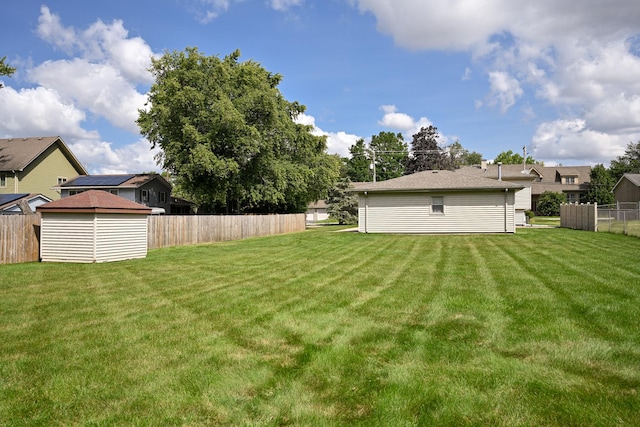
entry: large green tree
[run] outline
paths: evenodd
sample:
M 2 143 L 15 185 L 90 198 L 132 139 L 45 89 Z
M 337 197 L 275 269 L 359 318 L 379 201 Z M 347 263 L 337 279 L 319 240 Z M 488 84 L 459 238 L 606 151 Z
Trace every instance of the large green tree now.
M 454 168 L 460 168 L 461 166 L 480 165 L 482 161 L 482 154 L 476 151 L 471 152 L 467 149 L 463 147 L 461 143 L 457 140 L 447 148 L 449 156 Z
M 436 127 L 430 125 L 427 127 L 422 127 L 413 137 L 411 144 L 411 155 L 408 159 L 405 174 L 411 174 L 422 171 L 429 170 L 443 170 L 455 168 L 453 160 L 439 145 L 439 140 L 440 136 Z
M 371 159 L 371 155 L 364 141 L 361 137 L 356 143 L 349 148 L 349 151 L 351 156 L 346 162 L 346 176 L 353 182 L 368 182 L 372 180 Z
M 624 154 L 611 161 L 610 170 L 612 179 L 616 182 L 626 173 L 640 173 L 640 142 L 628 144 Z
M 615 203 L 615 197 L 611 190 L 615 184 L 610 172 L 601 163 L 592 168 L 590 175 L 589 189 L 586 195 L 586 201 L 592 203 L 596 203 L 600 205 L 607 205 Z
M 312 135 L 310 126 L 295 123 L 296 116 L 304 112 L 305 107 L 297 102 L 288 102 L 277 89 L 282 77 L 268 71 L 255 61 L 239 62 L 240 52 L 236 51 L 223 58 L 202 55 L 196 47 L 190 47 L 181 52 L 166 52 L 162 57 L 152 60 L 151 70 L 156 80 L 149 91 L 146 109 L 140 110 L 137 122 L 143 135 L 156 147 L 162 149 L 157 161 L 178 179 L 182 189 L 197 203 L 219 212 L 302 212 L 310 201 L 324 198 L 339 176 L 340 158 L 326 154 L 326 138 Z
M 375 160 L 375 181 L 382 181 L 398 177 L 403 175 L 408 155 L 408 146 L 403 140 L 402 134 L 382 131 L 377 135 L 373 135 L 369 147 L 372 152 L 372 156 Z
M 504 151 L 498 154 L 494 160 L 494 164 L 500 162 L 503 164 L 523 164 L 523 156 L 518 153 L 514 153 L 511 149 L 507 151 Z M 531 156 L 527 156 L 526 164 L 536 164 L 536 160 Z

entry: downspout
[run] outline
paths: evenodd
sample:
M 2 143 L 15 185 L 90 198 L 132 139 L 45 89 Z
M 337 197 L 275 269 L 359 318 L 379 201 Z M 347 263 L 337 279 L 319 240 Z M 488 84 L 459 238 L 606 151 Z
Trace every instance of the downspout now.
M 18 188 L 18 177 L 17 172 L 16 170 L 12 170 L 12 172 L 14 176 L 14 194 L 18 194 L 19 193 Z
M 506 234 L 508 231 L 508 190 L 509 189 L 505 188 L 505 196 L 504 215 L 504 228 Z
M 365 207 L 364 222 L 364 232 L 367 233 L 368 233 L 368 192 L 365 191 L 364 194 Z

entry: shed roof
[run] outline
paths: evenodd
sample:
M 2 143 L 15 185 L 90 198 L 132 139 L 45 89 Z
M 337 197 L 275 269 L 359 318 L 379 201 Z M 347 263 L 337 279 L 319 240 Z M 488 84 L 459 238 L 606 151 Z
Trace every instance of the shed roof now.
M 85 169 L 59 136 L 50 136 L 48 137 L 38 137 L 16 138 L 0 139 L 0 170 L 5 171 L 22 171 L 43 153 L 52 145 L 57 143 L 60 149 L 81 176 L 87 173 Z
M 632 183 L 637 186 L 640 186 L 640 174 L 633 174 L 628 173 L 623 175 L 623 177 L 627 179 Z
M 615 191 L 615 190 L 621 182 L 625 179 L 632 183 L 634 185 L 640 187 L 640 174 L 625 173 L 616 183 L 613 187 L 611 191 Z
M 468 174 L 445 170 L 429 170 L 384 181 L 360 185 L 354 189 L 355 192 L 376 191 L 388 192 L 395 191 L 451 191 L 474 190 L 500 190 L 509 189 L 518 190 L 525 187 L 514 183 L 487 178 L 473 174 Z
M 152 209 L 146 206 L 131 201 L 116 195 L 100 190 L 89 190 L 78 194 L 41 205 L 36 208 L 38 212 L 62 212 L 67 213 L 71 212 L 80 213 L 122 213 L 147 215 L 151 213 Z

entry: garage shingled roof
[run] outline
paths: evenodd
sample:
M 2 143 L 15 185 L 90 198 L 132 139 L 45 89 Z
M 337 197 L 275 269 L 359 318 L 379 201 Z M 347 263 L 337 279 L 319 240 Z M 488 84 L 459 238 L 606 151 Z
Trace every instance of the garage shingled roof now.
M 41 205 L 36 208 L 37 212 L 62 212 L 67 213 L 71 212 L 82 213 L 118 213 L 141 214 L 151 214 L 152 209 L 148 207 L 101 190 L 89 190 L 78 194 Z

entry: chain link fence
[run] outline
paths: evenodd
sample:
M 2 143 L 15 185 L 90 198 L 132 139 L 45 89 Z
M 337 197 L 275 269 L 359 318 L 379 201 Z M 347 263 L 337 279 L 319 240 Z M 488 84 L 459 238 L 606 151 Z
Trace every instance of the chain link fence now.
M 609 205 L 598 207 L 598 231 L 625 234 L 640 237 L 640 208 L 637 203 L 627 203 L 618 205 Z M 632 206 L 632 208 L 621 208 L 623 207 Z

